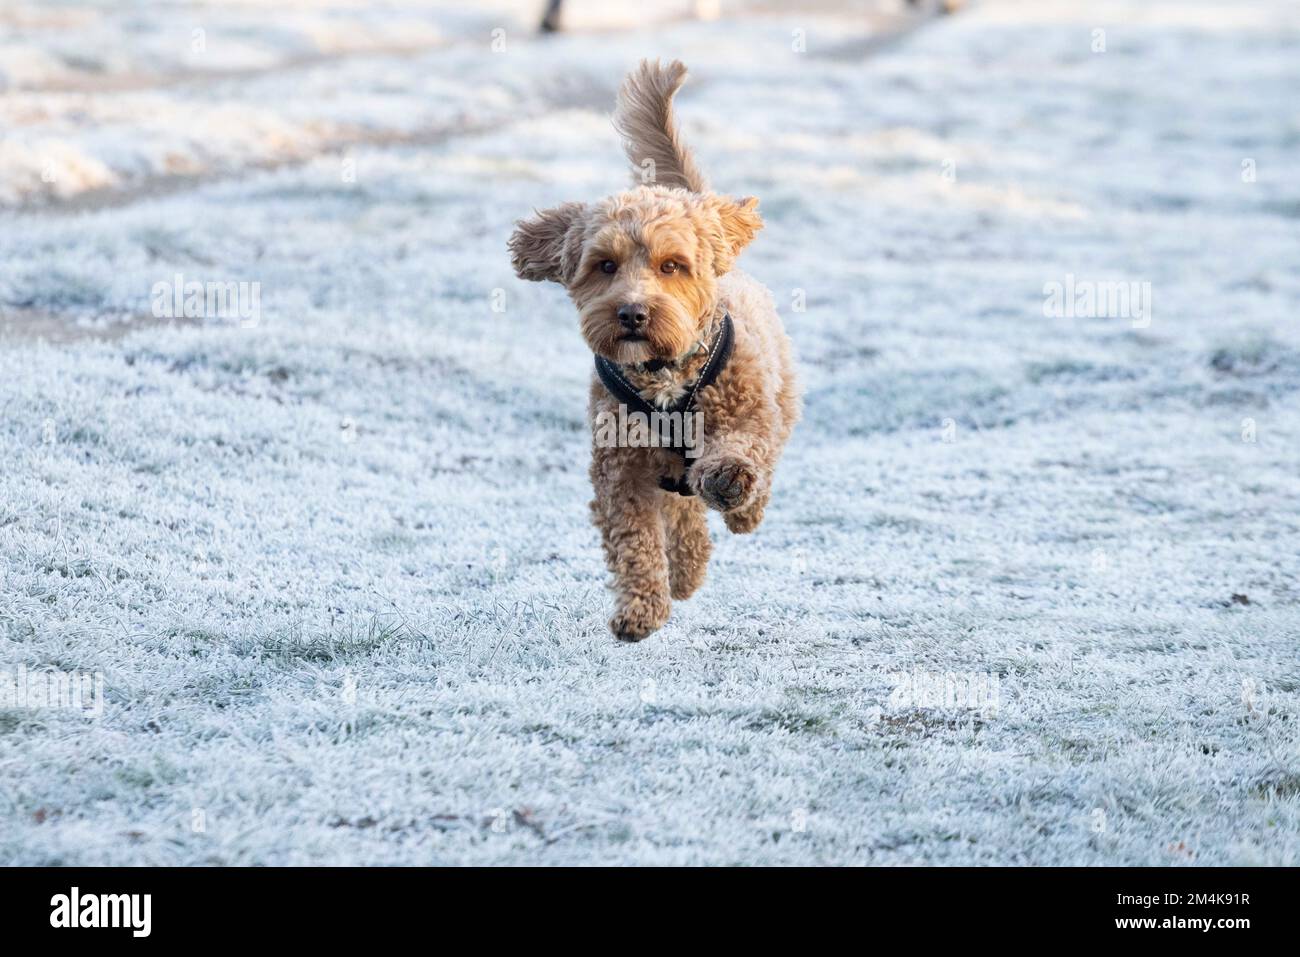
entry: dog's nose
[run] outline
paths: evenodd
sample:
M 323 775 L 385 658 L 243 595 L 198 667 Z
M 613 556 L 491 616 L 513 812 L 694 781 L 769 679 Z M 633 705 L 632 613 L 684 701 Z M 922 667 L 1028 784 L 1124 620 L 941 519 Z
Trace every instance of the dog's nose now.
M 622 305 L 618 310 L 617 315 L 622 326 L 630 331 L 635 331 L 645 325 L 649 317 L 646 305 L 638 303 Z

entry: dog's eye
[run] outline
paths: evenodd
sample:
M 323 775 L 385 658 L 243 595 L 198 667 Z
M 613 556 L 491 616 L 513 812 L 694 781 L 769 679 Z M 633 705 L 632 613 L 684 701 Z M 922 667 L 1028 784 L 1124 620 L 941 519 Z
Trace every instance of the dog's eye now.
M 662 273 L 670 275 L 676 273 L 681 267 L 676 261 L 669 260 L 662 263 L 660 268 Z
M 612 274 L 616 272 L 618 267 L 614 261 L 610 260 L 604 260 L 599 263 L 599 267 L 602 272 L 608 274 Z

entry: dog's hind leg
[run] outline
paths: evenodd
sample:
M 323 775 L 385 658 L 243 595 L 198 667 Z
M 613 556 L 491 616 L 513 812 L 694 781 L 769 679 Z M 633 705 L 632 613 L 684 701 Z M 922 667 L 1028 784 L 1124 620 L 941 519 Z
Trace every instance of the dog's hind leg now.
M 664 494 L 664 514 L 667 539 L 671 598 L 680 600 L 688 598 L 703 584 L 712 547 L 707 524 L 706 507 L 698 497 L 684 497 L 674 493 Z
M 765 493 L 748 504 L 740 508 L 722 513 L 724 521 L 730 531 L 737 534 L 745 534 L 755 531 L 763 519 L 765 508 L 770 497 L 770 493 Z

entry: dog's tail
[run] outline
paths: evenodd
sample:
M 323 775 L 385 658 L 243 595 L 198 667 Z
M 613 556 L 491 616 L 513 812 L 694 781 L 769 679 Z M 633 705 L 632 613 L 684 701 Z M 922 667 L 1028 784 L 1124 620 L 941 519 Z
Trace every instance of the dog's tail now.
M 694 192 L 707 191 L 707 182 L 695 163 L 691 150 L 682 142 L 674 117 L 672 98 L 687 77 L 686 67 L 676 59 L 664 67 L 657 61 L 643 60 L 639 67 L 627 76 L 620 91 L 613 124 L 623 137 L 625 151 L 633 167 L 634 182 L 685 188 Z

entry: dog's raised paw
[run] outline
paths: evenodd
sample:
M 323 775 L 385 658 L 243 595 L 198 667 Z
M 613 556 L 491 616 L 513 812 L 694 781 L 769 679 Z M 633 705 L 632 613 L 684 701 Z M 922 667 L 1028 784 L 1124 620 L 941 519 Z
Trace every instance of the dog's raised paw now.
M 625 641 L 640 641 L 659 628 L 668 620 L 671 608 L 670 602 L 665 598 L 653 596 L 635 596 L 620 603 L 609 623 L 610 630 L 619 639 Z
M 741 507 L 748 501 L 757 481 L 757 474 L 751 466 L 743 462 L 733 460 L 724 462 L 710 469 L 703 474 L 700 483 L 700 493 L 711 506 L 725 512 Z

